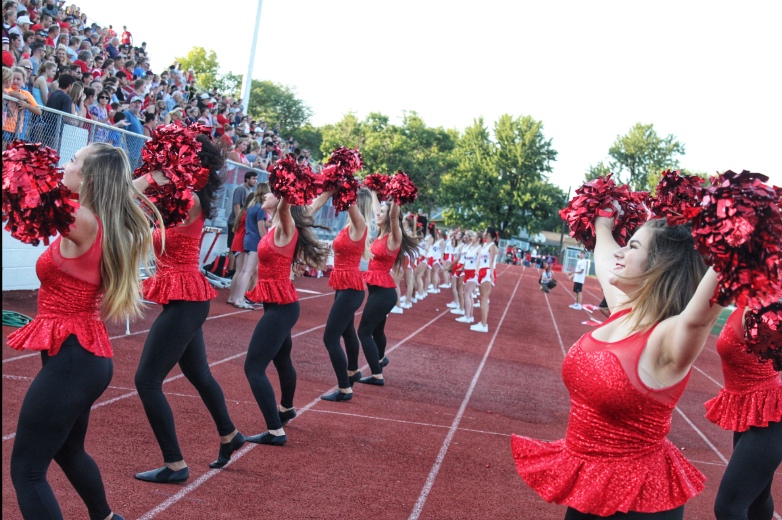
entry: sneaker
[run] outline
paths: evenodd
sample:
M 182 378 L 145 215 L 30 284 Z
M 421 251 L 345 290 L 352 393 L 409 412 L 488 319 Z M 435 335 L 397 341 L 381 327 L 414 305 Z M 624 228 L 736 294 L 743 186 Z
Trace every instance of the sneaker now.
M 575 303 L 568 306 L 571 308 L 576 308 L 576 306 L 579 306 L 577 305 L 579 304 Z
M 430 286 L 430 287 L 427 291 L 427 293 L 431 294 L 435 294 L 440 291 L 438 291 L 436 290 Z
M 447 305 L 448 308 L 459 308 L 459 304 L 455 302 L 449 302 Z
M 570 306 L 575 310 L 582 310 L 582 306 L 580 304 L 575 304 L 574 306 Z
M 411 301 L 411 303 L 417 303 L 418 301 L 418 299 L 416 298 L 412 298 Z
M 450 287 L 451 289 L 451 284 L 449 283 L 445 283 L 447 284 L 442 284 L 438 287 L 443 288 L 449 289 Z
M 427 288 L 427 289 L 432 290 L 430 289 L 434 289 L 434 288 L 433 284 L 429 284 Z
M 478 323 L 471 326 L 470 325 L 470 330 L 480 332 L 487 333 L 488 331 L 488 325 L 483 325 L 480 323 Z
M 475 308 L 480 307 L 480 303 L 481 302 L 477 301 L 473 303 L 473 307 Z
M 404 303 L 406 300 L 406 296 L 404 295 L 403 294 L 400 298 L 400 303 Z
M 460 308 L 454 308 L 449 312 L 453 314 L 464 315 L 464 310 L 463 310 Z
M 474 316 L 471 316 L 469 319 L 468 323 L 474 323 L 474 319 L 475 320 Z
M 403 308 L 395 305 L 390 312 L 396 314 L 403 314 Z
M 411 309 L 412 307 L 412 303 L 403 303 L 402 306 L 403 309 Z
M 470 323 L 470 319 L 465 316 L 461 316 L 461 317 L 455 319 L 455 321 L 462 323 Z

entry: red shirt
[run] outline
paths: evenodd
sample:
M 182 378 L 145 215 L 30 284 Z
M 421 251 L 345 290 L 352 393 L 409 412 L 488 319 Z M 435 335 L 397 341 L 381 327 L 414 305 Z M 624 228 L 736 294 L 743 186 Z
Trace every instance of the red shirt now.
M 121 39 L 121 43 L 124 44 L 131 44 L 131 42 L 132 34 L 128 31 L 124 31 L 122 34 Z

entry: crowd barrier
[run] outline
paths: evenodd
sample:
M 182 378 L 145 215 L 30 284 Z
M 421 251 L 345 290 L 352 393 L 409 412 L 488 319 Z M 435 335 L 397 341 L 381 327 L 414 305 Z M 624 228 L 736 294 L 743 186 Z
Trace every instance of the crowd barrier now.
M 3 148 L 15 138 L 30 142 L 40 142 L 57 151 L 60 158 L 58 166 L 64 166 L 74 155 L 76 151 L 92 143 L 100 142 L 112 144 L 125 150 L 134 169 L 140 165 L 141 152 L 144 143 L 150 138 L 115 127 L 68 114 L 41 106 L 42 115 L 38 116 L 18 106 L 18 101 L 3 94 Z M 234 189 L 244 183 L 245 172 L 252 170 L 258 173 L 258 182 L 267 182 L 268 172 L 231 161 L 227 161 L 221 173 L 224 179 L 224 183 L 218 193 L 215 203 L 217 210 L 215 217 L 206 221 L 206 225 L 220 229 L 223 234 L 227 234 L 227 221 L 231 211 Z M 320 240 L 330 241 L 346 223 L 347 213 L 336 214 L 330 200 L 315 217 L 315 223 L 330 230 L 316 229 L 316 235 Z M 222 243 L 221 247 L 225 249 L 227 245 Z

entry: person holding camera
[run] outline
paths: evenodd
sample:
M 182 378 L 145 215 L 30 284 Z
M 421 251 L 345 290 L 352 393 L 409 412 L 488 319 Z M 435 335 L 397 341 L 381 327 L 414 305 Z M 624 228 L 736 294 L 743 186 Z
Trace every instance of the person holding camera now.
M 547 263 L 539 281 L 540 285 L 540 290 L 547 293 L 557 285 L 557 281 L 553 278 L 553 274 L 552 270 L 551 265 Z

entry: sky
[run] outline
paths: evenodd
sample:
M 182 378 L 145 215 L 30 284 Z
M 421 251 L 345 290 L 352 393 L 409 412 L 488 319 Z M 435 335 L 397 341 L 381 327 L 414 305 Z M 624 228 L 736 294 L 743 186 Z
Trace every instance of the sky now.
M 543 132 L 559 155 L 549 179 L 564 189 L 580 187 L 588 167 L 608 158 L 608 150 L 619 134 L 626 134 L 635 123 L 653 124 L 659 136 L 673 135 L 686 147 L 680 165 L 690 170 L 709 172 L 750 170 L 768 175 L 773 183 L 782 187 L 782 33 L 779 29 L 782 7 L 780 1 L 533 1 L 347 0 L 264 0 L 252 78 L 288 85 L 313 109 L 312 123 L 318 126 L 339 121 L 349 111 L 361 118 L 378 111 L 400 123 L 404 111 L 416 111 L 429 126 L 463 130 L 481 116 L 490 128 L 502 114 L 529 115 L 543 123 Z M 227 4 L 197 0 L 178 2 L 135 0 L 133 9 L 116 9 L 116 3 L 103 0 L 74 0 L 92 20 L 119 30 L 127 24 L 136 44 L 147 41 L 153 70 L 160 71 L 195 45 L 215 50 L 223 71 L 247 74 L 257 1 L 235 0 Z

